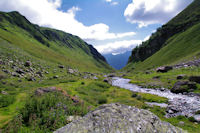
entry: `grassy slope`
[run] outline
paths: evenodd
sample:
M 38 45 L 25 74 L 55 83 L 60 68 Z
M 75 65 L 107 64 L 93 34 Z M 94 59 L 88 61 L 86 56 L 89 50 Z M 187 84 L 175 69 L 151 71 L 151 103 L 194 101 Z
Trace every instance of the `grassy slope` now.
M 84 71 L 91 71 L 95 72 L 102 71 L 107 71 L 112 70 L 103 59 L 93 58 L 95 57 L 92 53 L 89 45 L 87 45 L 84 41 L 77 37 L 63 32 L 51 29 L 45 28 L 41 28 L 31 24 L 24 18 L 15 12 L 9 13 L 1 13 L 1 19 L 0 26 L 1 24 L 0 33 L 0 38 L 1 48 L 3 50 L 2 45 L 6 40 L 8 44 L 9 43 L 13 50 L 13 53 L 16 47 L 23 51 L 20 54 L 26 53 L 31 58 L 49 63 L 57 64 L 61 64 Z M 20 24 L 16 24 L 16 22 L 10 21 L 13 19 L 20 19 Z M 52 33 L 54 35 L 50 36 L 45 35 L 45 31 L 48 31 L 48 33 Z M 55 38 L 59 36 L 61 38 Z M 6 51 L 0 51 L 4 53 Z
M 182 61 L 186 61 L 193 58 L 194 57 L 199 57 L 200 55 L 200 33 L 199 28 L 200 30 L 200 24 L 197 24 L 185 31 L 172 37 L 167 41 L 167 45 L 160 50 L 152 56 L 145 60 L 145 61 L 135 64 L 135 70 L 142 70 L 151 69 L 159 66 L 175 64 Z
M 138 69 L 145 69 L 154 67 L 166 64 L 170 64 L 175 63 L 181 60 L 181 57 L 184 61 L 184 59 L 188 59 L 189 56 L 195 56 L 196 52 L 198 52 L 199 46 L 199 25 L 198 25 L 200 21 L 200 0 L 196 0 L 179 14 L 174 18 L 166 24 L 159 28 L 156 33 L 153 33 L 149 40 L 148 40 L 141 45 L 133 50 L 133 53 L 129 60 L 129 63 L 126 68 L 133 68 L 135 64 L 134 63 L 142 61 L 144 63 L 137 63 L 140 64 L 135 66 Z

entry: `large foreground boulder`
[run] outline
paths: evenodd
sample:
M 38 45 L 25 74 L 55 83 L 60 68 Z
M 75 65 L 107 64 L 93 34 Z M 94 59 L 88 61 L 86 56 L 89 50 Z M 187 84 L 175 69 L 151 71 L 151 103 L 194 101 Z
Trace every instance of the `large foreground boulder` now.
M 90 112 L 85 116 L 84 117 L 74 121 L 62 128 L 61 128 L 54 132 L 55 133 L 181 133 L 185 132 L 183 130 L 173 126 L 170 124 L 166 122 L 161 121 L 158 117 L 149 111 L 125 105 L 119 104 L 107 104 L 101 106 L 95 110 L 91 112 Z

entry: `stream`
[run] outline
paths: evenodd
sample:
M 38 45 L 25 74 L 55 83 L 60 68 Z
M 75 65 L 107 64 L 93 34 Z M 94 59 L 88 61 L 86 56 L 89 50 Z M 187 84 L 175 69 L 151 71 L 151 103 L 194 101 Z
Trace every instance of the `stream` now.
M 200 115 L 195 115 L 196 112 L 200 110 L 200 97 L 198 96 L 192 96 L 180 94 L 176 94 L 169 91 L 171 90 L 165 89 L 153 89 L 143 88 L 133 84 L 129 83 L 131 79 L 127 79 L 116 77 L 115 76 L 112 80 L 112 85 L 115 86 L 133 91 L 134 92 L 148 93 L 162 97 L 168 98 L 168 105 L 164 106 L 162 105 L 166 105 L 163 103 L 146 103 L 150 105 L 150 104 L 168 108 L 167 109 L 166 112 L 167 112 L 166 117 L 173 117 L 181 115 L 188 117 L 194 116 L 193 117 L 198 119 L 200 119 Z

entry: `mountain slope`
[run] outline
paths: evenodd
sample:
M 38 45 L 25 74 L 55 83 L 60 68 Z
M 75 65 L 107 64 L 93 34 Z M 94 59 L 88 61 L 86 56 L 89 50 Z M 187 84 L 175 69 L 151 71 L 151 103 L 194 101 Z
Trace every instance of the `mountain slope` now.
M 30 23 L 25 17 L 21 15 L 17 12 L 12 12 L 8 13 L 0 12 L 0 38 L 1 56 L 6 55 L 9 53 L 14 53 L 9 56 L 21 56 L 30 60 L 31 59 L 43 62 L 44 63 L 61 64 L 72 68 L 76 68 L 82 71 L 96 71 L 94 72 L 103 71 L 108 71 L 112 68 L 107 64 L 105 59 L 98 51 L 78 37 L 61 31 L 48 28 L 40 27 L 36 25 Z M 21 52 L 15 51 L 17 47 Z M 9 43 L 10 49 L 6 48 Z
M 183 11 L 170 21 L 166 24 L 159 28 L 155 34 L 154 32 L 150 38 L 150 39 L 145 42 L 143 42 L 140 46 L 133 49 L 131 57 L 129 59 L 129 63 L 126 68 L 133 69 L 133 65 L 136 69 L 150 69 L 161 65 L 172 64 L 182 61 L 185 59 L 186 60 L 194 56 L 198 56 L 200 51 L 199 49 L 199 45 L 200 37 L 199 39 L 200 30 L 199 32 L 200 14 L 200 0 L 196 0 Z
M 120 54 L 115 55 L 111 54 L 105 54 L 104 56 L 109 64 L 114 68 L 118 70 L 119 70 L 125 66 L 127 64 L 129 56 L 131 55 L 131 51 L 127 51 L 127 52 Z

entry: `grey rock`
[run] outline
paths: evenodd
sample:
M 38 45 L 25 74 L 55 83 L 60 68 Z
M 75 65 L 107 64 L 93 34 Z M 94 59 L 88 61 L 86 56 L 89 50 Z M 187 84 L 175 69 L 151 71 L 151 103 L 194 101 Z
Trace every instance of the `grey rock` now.
M 161 77 L 159 76 L 154 76 L 153 79 L 159 79 Z
M 60 78 L 58 77 L 60 76 L 56 75 L 52 77 L 55 79 Z
M 19 74 L 25 74 L 25 72 L 21 69 L 19 69 L 15 71 Z
M 196 122 L 200 123 L 200 115 L 196 115 L 194 116 L 193 116 Z
M 171 90 L 171 92 L 176 93 L 182 93 L 187 92 L 191 89 L 196 89 L 197 87 L 195 83 L 186 81 L 180 81 L 176 82 Z
M 186 124 L 182 121 L 181 120 L 178 124 L 181 126 L 184 126 Z
M 37 74 L 41 77 L 43 77 L 43 75 L 41 71 L 39 71 L 35 73 Z
M 180 74 L 182 75 L 178 75 L 177 77 L 178 81 L 180 79 L 182 79 L 186 78 L 186 75 L 184 74 Z
M 25 67 L 29 67 L 33 64 L 29 61 L 26 61 L 24 65 Z
M 83 117 L 77 116 L 68 116 L 66 120 L 69 122 L 70 122 L 81 119 Z
M 19 76 L 18 75 L 16 72 L 12 72 L 11 75 L 15 77 Z
M 116 75 L 114 74 L 108 74 L 107 77 L 116 77 Z
M 76 72 L 72 69 L 68 69 L 68 73 L 72 74 Z
M 164 73 L 168 72 L 168 71 L 173 69 L 173 67 L 171 66 L 162 66 L 164 67 L 159 67 L 155 70 L 158 72 Z
M 161 121 L 158 117 L 149 111 L 125 105 L 120 104 L 116 104 L 112 103 L 114 104 L 109 104 L 103 105 L 99 107 L 95 110 L 90 112 L 85 116 L 84 117 L 74 121 L 64 127 L 61 128 L 54 132 L 55 133 L 156 133 L 181 133 L 186 132 L 181 129 L 174 126 L 166 122 Z
M 10 71 L 5 69 L 2 70 L 2 71 L 8 74 L 10 73 Z
M 62 69 L 64 68 L 66 68 L 62 65 L 57 66 Z
M 1 91 L 1 94 L 6 95 L 7 95 L 9 94 L 5 91 Z
M 28 77 L 27 80 L 30 81 L 35 81 L 37 80 L 33 77 Z
M 57 91 L 56 87 L 50 87 L 46 88 L 39 88 L 35 91 L 35 95 L 41 96 L 42 95 L 45 93 L 53 92 Z
M 190 76 L 189 79 L 189 81 L 193 82 L 200 83 L 200 76 Z

